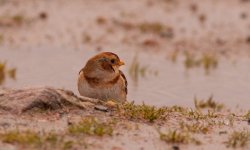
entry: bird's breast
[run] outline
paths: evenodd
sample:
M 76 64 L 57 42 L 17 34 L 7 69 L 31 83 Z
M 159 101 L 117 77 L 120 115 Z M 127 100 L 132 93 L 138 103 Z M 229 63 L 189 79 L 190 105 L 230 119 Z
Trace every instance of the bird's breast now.
M 78 88 L 80 95 L 103 100 L 112 100 L 123 101 L 127 98 L 126 97 L 125 91 L 121 90 L 125 88 L 122 87 L 123 85 L 122 81 L 119 76 L 115 78 L 109 82 L 105 83 L 98 83 L 98 81 L 96 80 L 89 80 L 89 79 L 84 77 L 83 73 L 81 74 L 80 75 L 78 81 Z

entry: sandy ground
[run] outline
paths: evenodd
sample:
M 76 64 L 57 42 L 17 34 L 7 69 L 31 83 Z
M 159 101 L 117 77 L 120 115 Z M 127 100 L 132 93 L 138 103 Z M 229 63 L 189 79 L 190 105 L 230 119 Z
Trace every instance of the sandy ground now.
M 0 91 L 0 143 L 1 149 L 7 150 L 16 149 L 103 149 L 107 150 L 138 149 L 143 149 L 148 150 L 155 149 L 159 150 L 168 149 L 186 149 L 190 150 L 195 149 L 231 149 L 235 142 L 235 148 L 248 149 L 250 136 L 249 129 L 249 124 L 245 115 L 246 112 L 234 112 L 226 108 L 221 107 L 216 104 L 215 109 L 209 109 L 209 112 L 201 107 L 196 109 L 185 108 L 176 106 L 161 108 L 166 110 L 151 121 L 148 117 L 141 116 L 135 111 L 135 107 L 127 109 L 124 107 L 108 107 L 107 111 L 102 111 L 95 109 L 102 104 L 92 105 L 85 103 L 85 109 L 77 107 L 66 102 L 77 98 L 70 93 L 66 92 L 60 90 L 60 94 L 51 88 L 41 88 L 35 89 L 18 90 L 14 91 L 7 89 Z M 85 119 L 90 117 L 104 123 L 99 128 L 111 127 L 113 131 L 112 134 L 106 133 L 102 136 L 98 136 L 98 132 L 88 135 L 88 131 L 97 128 L 94 123 L 90 123 L 91 128 L 83 128 L 86 130 L 80 130 L 80 127 L 90 125 L 87 123 L 80 125 L 77 124 Z M 242 136 L 236 137 L 234 141 L 230 141 L 231 134 L 235 131 L 246 133 L 246 137 Z M 150 111 L 145 105 L 138 106 L 142 108 L 139 114 Z M 35 134 L 37 136 L 24 136 L 27 131 Z M 77 126 L 76 132 L 70 132 L 71 126 Z M 181 135 L 170 134 L 168 132 L 176 130 Z M 45 140 L 46 134 L 53 134 L 54 136 Z M 164 133 L 169 139 L 165 141 L 161 137 Z M 39 143 L 34 139 L 38 136 L 41 138 Z M 68 141 L 73 143 L 66 147 Z M 239 144 L 243 141 L 247 141 L 243 145 Z M 19 131 L 18 135 L 14 131 Z
M 166 55 L 175 51 L 213 52 L 219 55 L 249 59 L 250 53 L 250 2 L 247 0 L 188 0 L 184 1 L 178 0 L 119 0 L 94 0 L 90 1 L 84 0 L 76 0 L 72 1 L 64 0 L 45 0 L 41 1 L 33 0 L 0 0 L 0 59 L 6 58 L 2 54 L 7 54 L 2 51 L 11 51 L 8 55 L 12 55 L 12 51 L 20 51 L 21 58 L 18 57 L 19 53 L 13 53 L 17 62 L 24 60 L 28 55 L 24 53 L 29 51 L 35 55 L 34 59 L 41 62 L 46 61 L 52 61 L 54 57 L 62 61 L 70 61 L 56 54 L 57 53 L 63 53 L 68 50 L 74 51 L 79 55 L 83 53 L 88 56 L 103 50 L 118 50 L 129 57 L 131 53 L 136 51 Z M 157 128 L 175 128 L 176 116 L 170 116 L 174 118 L 163 125 L 152 124 L 145 122 L 130 121 L 126 120 L 124 122 L 128 123 L 132 130 L 122 129 L 118 128 L 114 131 L 120 133 L 110 137 L 87 137 L 86 141 L 90 145 L 87 149 L 167 149 L 171 149 L 173 145 L 160 140 Z M 56 117 L 58 114 L 50 114 L 47 116 L 18 116 L 4 113 L 0 114 L 1 122 L 1 131 L 5 131 L 4 126 L 13 127 L 25 126 L 32 129 L 65 129 L 67 125 L 67 119 L 73 117 L 79 118 L 84 111 L 79 110 L 79 113 L 70 113 L 62 117 Z M 231 132 L 235 130 L 249 130 L 249 126 L 245 120 L 235 118 L 233 126 L 229 125 L 225 125 L 221 127 L 216 126 L 212 131 L 207 134 L 196 135 L 201 139 L 204 140 L 203 144 L 198 146 L 193 144 L 184 145 L 180 144 L 180 149 L 227 149 L 224 143 Z M 1 147 L 12 149 L 22 149 L 22 147 L 12 145 L 0 142 Z M 52 57 L 47 51 L 56 49 Z M 42 52 L 46 53 L 45 59 L 39 57 Z M 227 131 L 227 133 L 220 135 L 220 131 Z M 46 82 L 53 82 L 55 78 L 52 78 Z M 243 95 L 248 95 L 244 92 L 238 90 Z M 227 118 L 222 117 L 217 120 L 224 119 L 227 121 Z M 77 70 L 80 66 L 76 66 L 73 70 Z M 243 114 L 246 112 L 237 112 L 237 114 Z M 139 124 L 139 130 L 135 127 Z M 43 73 L 38 71 L 37 74 Z M 225 115 L 229 115 L 226 111 Z

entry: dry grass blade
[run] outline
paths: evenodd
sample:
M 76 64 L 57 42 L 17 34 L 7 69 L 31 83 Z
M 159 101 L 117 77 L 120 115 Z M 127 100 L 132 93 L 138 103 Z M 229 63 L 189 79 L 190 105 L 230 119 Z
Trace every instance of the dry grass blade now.
M 249 144 L 250 140 L 250 132 L 248 131 L 235 131 L 229 136 L 228 140 L 225 143 L 227 147 L 237 148 L 241 147 L 245 147 Z
M 183 132 L 175 130 L 169 130 L 169 131 L 165 133 L 161 133 L 160 131 L 160 139 L 168 143 L 181 144 L 185 144 L 194 143 L 198 145 L 202 143 L 201 142 L 194 138 L 190 136 L 191 135 L 187 132 Z
M 198 100 L 195 96 L 194 100 L 195 108 L 198 109 L 206 109 L 204 108 L 212 109 L 218 111 L 219 111 L 224 108 L 224 105 L 216 102 L 213 100 L 213 96 L 211 96 L 206 100 Z

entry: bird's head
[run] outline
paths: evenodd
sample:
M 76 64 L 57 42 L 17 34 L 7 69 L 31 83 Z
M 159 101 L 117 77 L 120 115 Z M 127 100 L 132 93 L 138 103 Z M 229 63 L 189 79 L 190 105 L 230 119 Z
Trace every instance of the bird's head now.
M 124 63 L 124 62 L 120 60 L 120 58 L 115 54 L 111 52 L 103 52 L 99 54 L 98 54 L 91 58 L 90 59 L 87 63 L 85 67 L 85 72 L 90 74 L 90 76 L 95 76 L 99 77 L 103 76 L 103 77 L 107 76 L 111 76 L 114 75 L 119 74 L 119 67 L 125 64 Z

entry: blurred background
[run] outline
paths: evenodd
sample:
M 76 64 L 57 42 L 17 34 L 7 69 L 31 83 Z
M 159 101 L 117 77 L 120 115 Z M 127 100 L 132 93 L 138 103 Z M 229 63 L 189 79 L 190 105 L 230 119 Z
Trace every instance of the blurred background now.
M 110 51 L 116 53 L 127 64 L 120 69 L 125 73 L 129 83 L 128 92 L 128 100 L 132 101 L 160 106 L 165 105 L 193 106 L 194 98 L 205 100 L 211 97 L 215 100 L 225 104 L 231 108 L 239 107 L 243 109 L 250 108 L 250 0 L 146 0 L 67 0 L 0 0 L 0 88 L 24 88 L 46 86 L 69 89 L 78 94 L 76 82 L 79 71 L 90 57 L 102 51 Z

